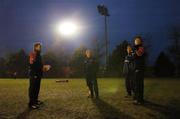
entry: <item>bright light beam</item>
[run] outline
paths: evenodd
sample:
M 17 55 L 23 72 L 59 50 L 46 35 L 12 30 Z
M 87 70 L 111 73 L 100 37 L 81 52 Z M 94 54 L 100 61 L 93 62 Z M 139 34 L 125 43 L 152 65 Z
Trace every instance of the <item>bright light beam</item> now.
M 78 32 L 78 25 L 74 22 L 70 21 L 66 21 L 61 23 L 58 25 L 58 32 L 63 35 L 66 36 L 73 36 L 77 34 Z

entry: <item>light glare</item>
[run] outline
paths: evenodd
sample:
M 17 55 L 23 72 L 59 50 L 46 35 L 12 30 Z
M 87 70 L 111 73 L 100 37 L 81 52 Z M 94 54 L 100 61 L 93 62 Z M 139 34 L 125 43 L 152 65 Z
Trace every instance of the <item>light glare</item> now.
M 58 30 L 62 35 L 69 36 L 77 34 L 77 29 L 78 31 L 77 24 L 74 23 L 69 21 L 67 22 L 67 21 L 62 23 L 58 26 Z

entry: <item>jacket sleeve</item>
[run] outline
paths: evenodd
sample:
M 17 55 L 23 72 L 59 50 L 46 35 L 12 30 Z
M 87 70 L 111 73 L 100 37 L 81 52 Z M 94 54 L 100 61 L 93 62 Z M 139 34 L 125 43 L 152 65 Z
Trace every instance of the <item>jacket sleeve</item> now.
M 138 56 L 142 56 L 143 55 L 145 51 L 144 52 L 144 47 L 139 47 L 137 51 L 136 49 L 136 55 Z
M 35 53 L 30 53 L 29 58 L 29 65 L 30 75 L 32 75 L 36 72 L 34 72 L 35 68 L 35 62 L 34 64 L 36 56 Z
M 123 67 L 123 76 L 127 76 L 127 75 L 129 71 L 128 63 L 126 62 L 124 62 Z
M 125 56 L 124 62 L 122 70 L 123 76 L 126 76 L 128 72 L 128 65 L 130 61 L 129 57 L 130 58 L 127 54 L 127 56 Z
M 94 69 L 96 73 L 99 71 L 99 63 L 95 57 L 94 59 Z

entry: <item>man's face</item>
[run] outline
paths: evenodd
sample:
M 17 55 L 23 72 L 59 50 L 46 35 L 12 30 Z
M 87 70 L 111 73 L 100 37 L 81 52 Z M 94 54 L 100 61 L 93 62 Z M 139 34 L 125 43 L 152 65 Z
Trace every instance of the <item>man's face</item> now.
M 140 45 L 141 43 L 141 39 L 139 38 L 135 38 L 134 43 L 136 45 Z
M 37 45 L 36 47 L 35 45 L 35 51 L 39 51 L 40 53 L 41 49 L 41 45 Z
M 91 56 L 91 51 L 89 50 L 87 50 L 86 53 L 85 53 L 87 58 L 90 58 Z
M 127 46 L 127 53 L 130 53 L 132 50 L 131 46 Z

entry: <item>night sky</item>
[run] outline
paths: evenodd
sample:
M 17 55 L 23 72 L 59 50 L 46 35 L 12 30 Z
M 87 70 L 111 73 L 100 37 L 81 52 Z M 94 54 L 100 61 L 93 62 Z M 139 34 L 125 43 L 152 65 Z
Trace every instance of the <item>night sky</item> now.
M 52 48 L 53 44 L 61 44 L 61 42 L 57 40 L 57 34 L 55 34 L 55 27 L 57 23 L 62 21 L 68 19 L 74 20 L 80 22 L 83 29 L 78 35 L 73 38 L 66 43 L 67 47 L 71 49 L 78 47 L 81 45 L 86 45 L 90 43 L 92 39 L 97 39 L 102 40 L 104 31 L 104 21 L 103 17 L 98 14 L 96 6 L 99 4 L 105 4 L 109 9 L 110 16 L 108 22 L 110 45 L 111 51 L 119 43 L 123 40 L 131 41 L 133 37 L 137 34 L 148 34 L 152 37 L 151 41 L 152 48 L 150 53 L 152 58 L 167 47 L 169 41 L 168 38 L 168 30 L 173 26 L 180 25 L 180 0 L 0 0 L 0 54 L 2 55 L 8 52 L 14 51 L 23 48 L 29 52 L 32 48 L 33 42 L 38 41 L 42 42 L 44 46 L 44 50 L 48 50 L 48 48 Z

